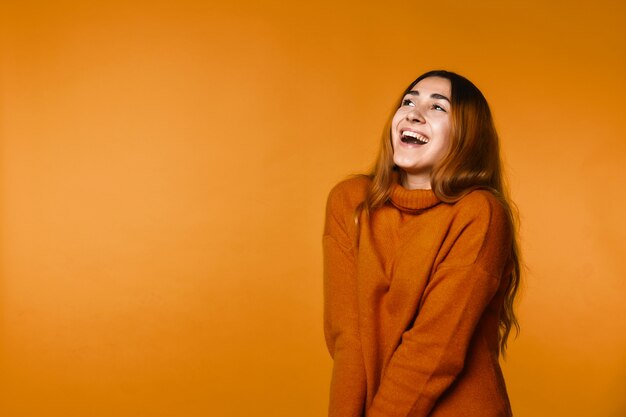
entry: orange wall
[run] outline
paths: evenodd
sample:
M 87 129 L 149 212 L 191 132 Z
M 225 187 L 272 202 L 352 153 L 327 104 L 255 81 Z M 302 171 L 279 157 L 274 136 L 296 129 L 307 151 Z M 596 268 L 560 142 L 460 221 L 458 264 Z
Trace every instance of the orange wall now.
M 625 192 L 626 136 L 623 130 L 626 63 L 626 8 L 622 1 L 565 2 L 437 1 L 266 2 L 245 0 L 233 5 L 184 2 L 20 2 L 1 6 L 0 129 L 1 361 L 0 414 L 4 416 L 323 416 L 331 367 L 322 337 L 321 232 L 326 194 L 332 185 L 346 175 L 366 169 L 373 160 L 384 118 L 397 95 L 418 73 L 438 67 L 455 70 L 476 81 L 490 101 L 501 134 L 515 199 L 521 209 L 523 247 L 529 269 L 519 310 L 523 333 L 511 346 L 505 371 L 514 408 L 519 416 L 626 416 L 626 321 Z

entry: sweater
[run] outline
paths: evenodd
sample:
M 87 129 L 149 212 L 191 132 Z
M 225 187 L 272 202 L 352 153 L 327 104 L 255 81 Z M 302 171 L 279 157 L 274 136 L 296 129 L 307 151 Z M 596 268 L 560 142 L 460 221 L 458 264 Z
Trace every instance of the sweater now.
M 494 195 L 485 190 L 472 191 L 454 204 L 441 203 L 431 190 L 407 190 L 397 183 L 393 186 L 390 201 L 369 214 L 361 213 L 357 227 L 355 209 L 365 198 L 370 181 L 366 176 L 342 181 L 332 189 L 328 198 L 323 239 L 324 257 L 324 330 L 327 347 L 333 360 L 328 417 L 496 417 L 512 415 L 504 381 L 499 363 L 499 321 L 512 268 L 512 229 L 504 208 Z

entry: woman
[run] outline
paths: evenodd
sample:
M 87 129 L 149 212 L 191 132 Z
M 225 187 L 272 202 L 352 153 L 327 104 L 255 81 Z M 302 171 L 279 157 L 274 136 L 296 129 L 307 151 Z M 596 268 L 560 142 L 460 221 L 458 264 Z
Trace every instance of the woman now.
M 468 79 L 447 71 L 431 71 L 417 78 L 405 91 L 394 114 L 386 125 L 377 162 L 371 173 L 341 182 L 331 192 L 328 199 L 324 237 L 324 263 L 325 333 L 328 349 L 334 361 L 329 410 L 330 417 L 430 416 L 471 417 L 511 416 L 511 410 L 498 360 L 512 327 L 519 328 L 512 307 L 519 281 L 520 268 L 512 210 L 503 182 L 498 139 L 488 105 L 482 94 Z

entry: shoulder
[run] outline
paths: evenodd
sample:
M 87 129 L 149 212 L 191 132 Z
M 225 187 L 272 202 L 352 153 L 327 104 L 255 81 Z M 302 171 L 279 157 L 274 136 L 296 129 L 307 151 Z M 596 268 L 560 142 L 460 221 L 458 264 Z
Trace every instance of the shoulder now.
M 333 211 L 354 210 L 365 199 L 371 180 L 366 175 L 359 175 L 342 181 L 335 185 L 331 190 L 328 196 L 328 209 Z
M 356 232 L 354 218 L 356 209 L 361 202 L 365 199 L 370 182 L 368 176 L 357 176 L 340 182 L 331 189 L 327 200 L 325 225 L 324 232 L 324 236 L 332 236 L 336 239 L 343 242 L 347 246 L 353 241 L 352 237 Z
M 510 220 L 505 206 L 492 192 L 482 189 L 472 191 L 453 204 L 452 208 L 455 213 L 455 217 L 461 220 L 483 223 L 492 224 L 496 226 L 504 226 L 508 224 Z
M 473 239 L 485 241 L 485 245 L 492 243 L 496 245 L 508 245 L 512 238 L 513 228 L 512 221 L 508 210 L 504 204 L 490 191 L 481 189 L 472 191 L 453 204 L 452 208 L 453 212 L 451 229 L 459 234 L 468 234 L 472 235 Z
M 450 243 L 449 251 L 445 257 L 445 263 L 449 265 L 457 265 L 478 264 L 484 270 L 500 276 L 510 255 L 513 241 L 513 228 L 511 219 L 507 208 L 493 193 L 487 190 L 474 190 L 450 206 L 452 217 L 447 237 Z
M 497 207 L 502 205 L 498 199 L 491 191 L 483 189 L 477 189 L 470 192 L 464 196 L 455 204 L 460 208 L 466 209 L 489 208 Z

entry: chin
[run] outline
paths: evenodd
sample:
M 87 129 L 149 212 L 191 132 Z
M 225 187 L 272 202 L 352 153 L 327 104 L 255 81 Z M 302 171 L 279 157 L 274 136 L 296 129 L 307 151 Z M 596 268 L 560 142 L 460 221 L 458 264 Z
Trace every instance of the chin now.
M 396 166 L 404 171 L 415 169 L 416 161 L 412 161 L 405 159 L 397 159 L 399 160 L 394 159 L 394 163 Z

